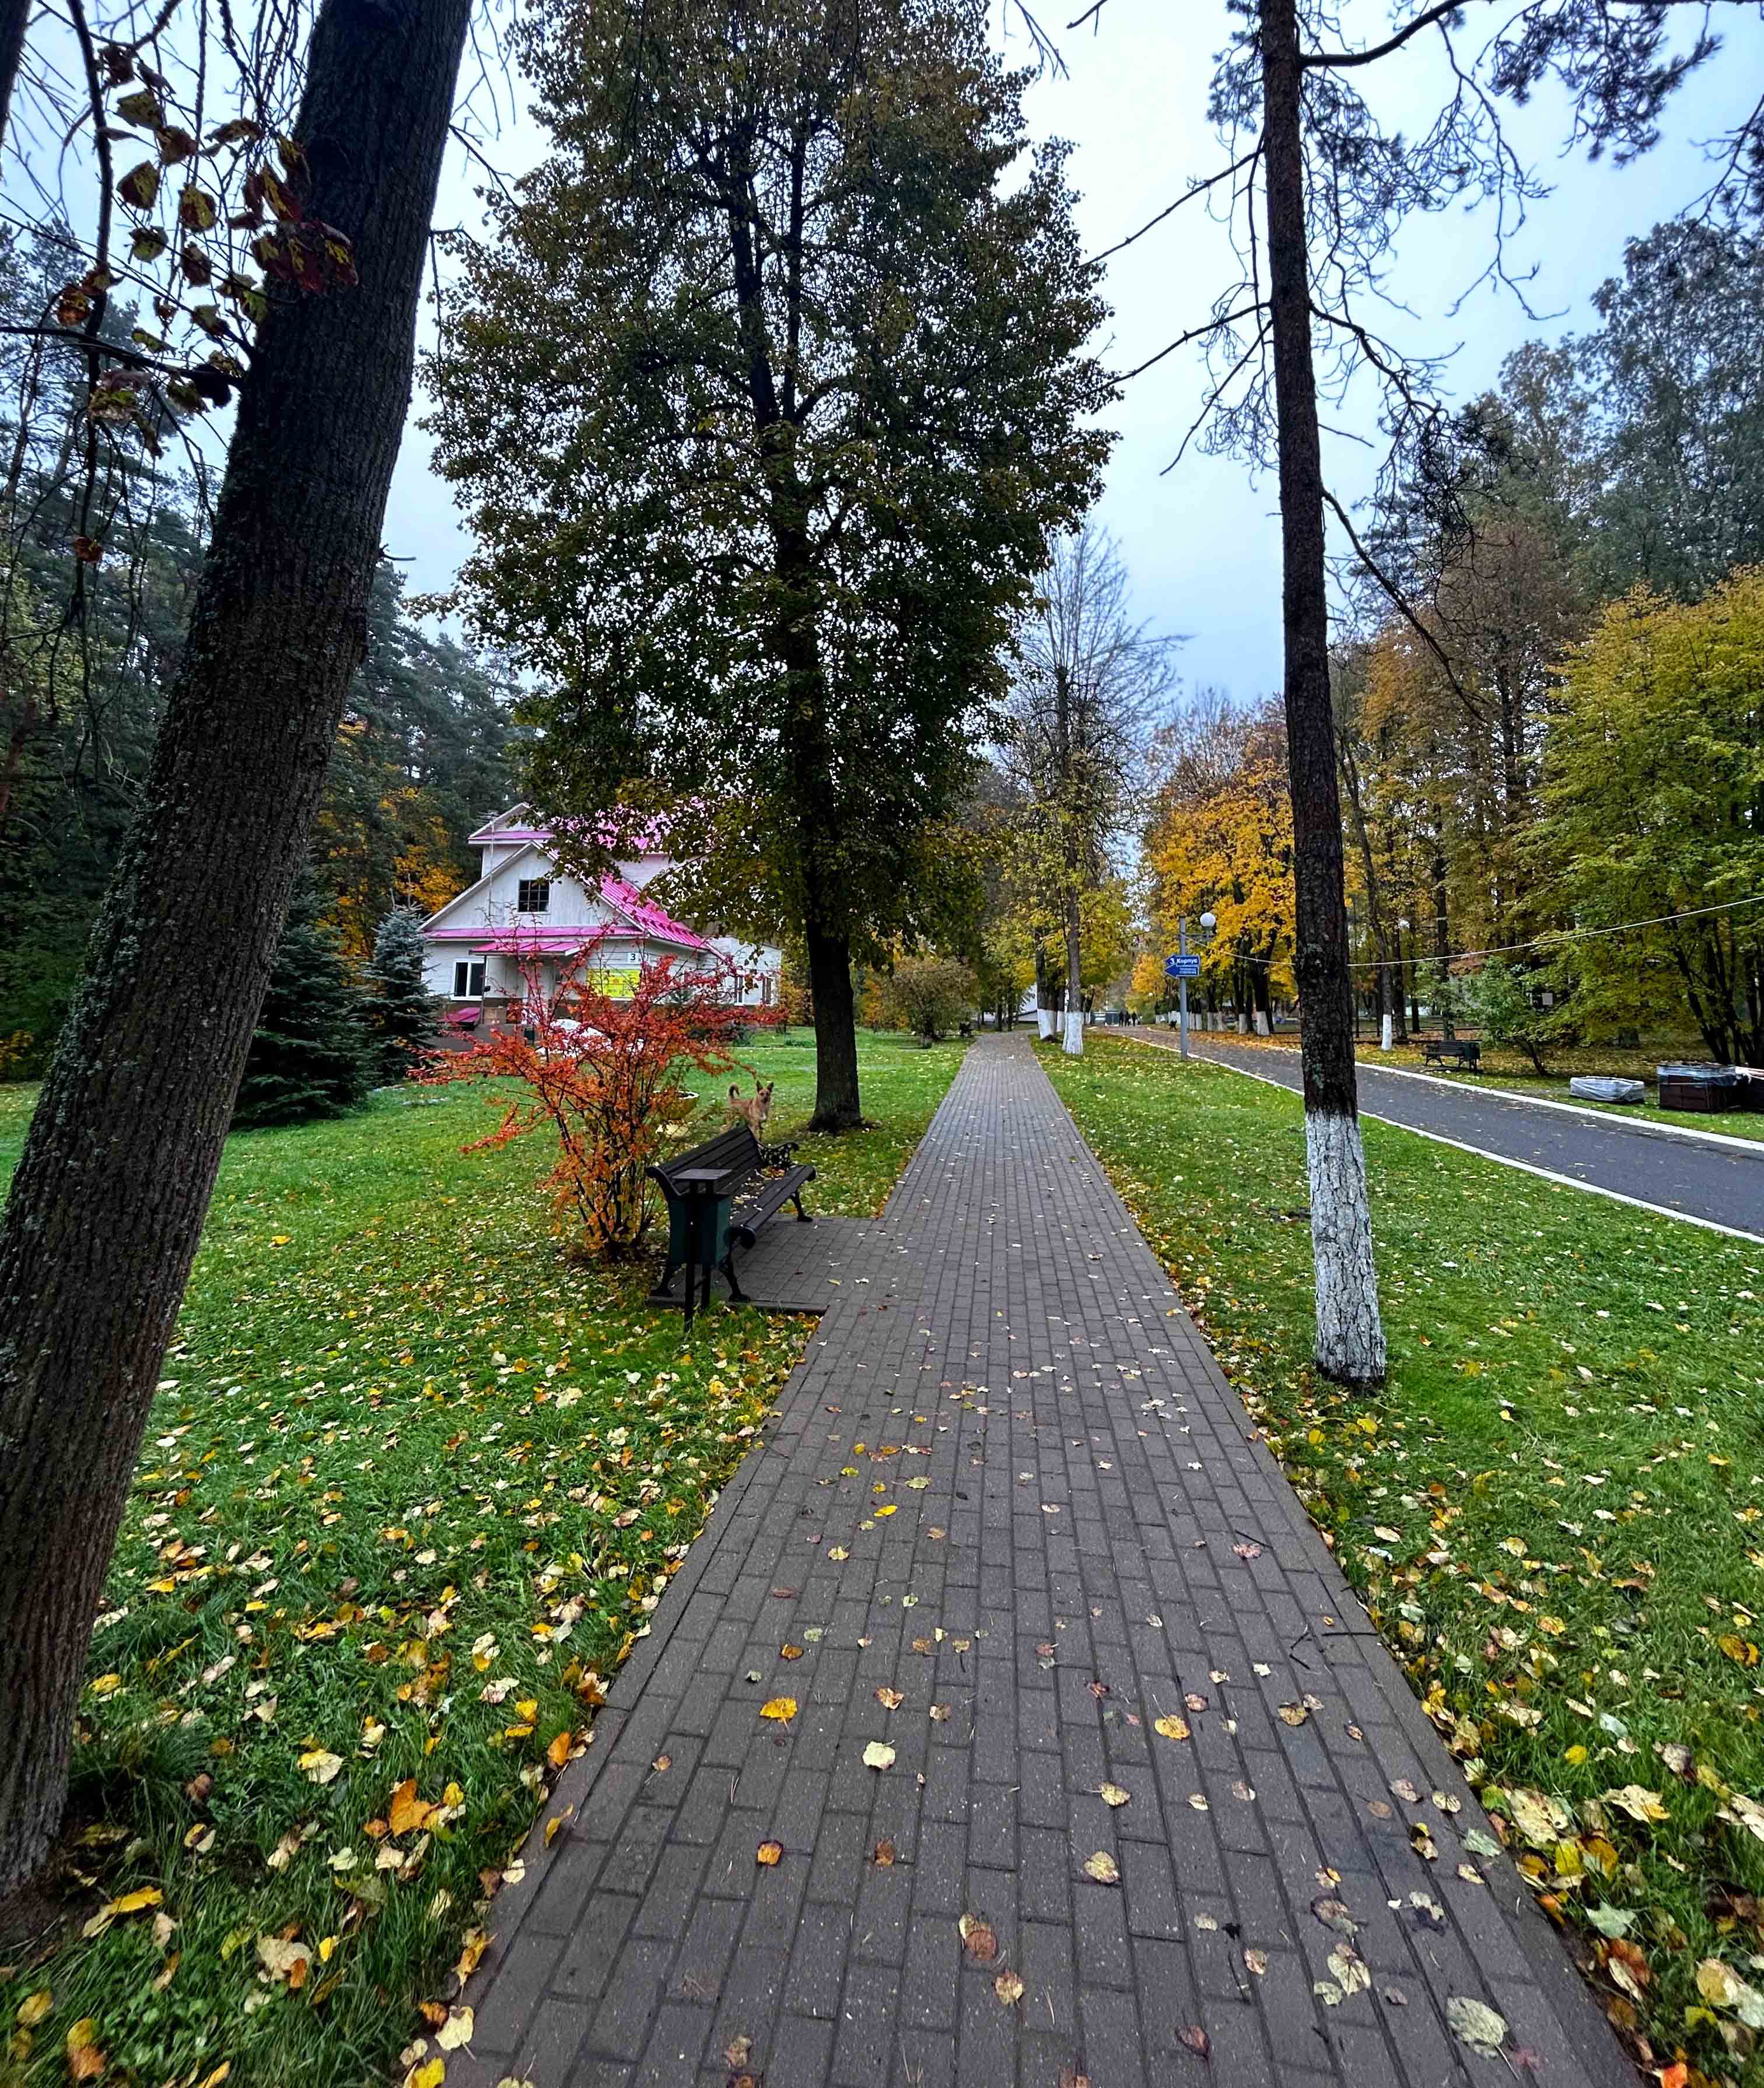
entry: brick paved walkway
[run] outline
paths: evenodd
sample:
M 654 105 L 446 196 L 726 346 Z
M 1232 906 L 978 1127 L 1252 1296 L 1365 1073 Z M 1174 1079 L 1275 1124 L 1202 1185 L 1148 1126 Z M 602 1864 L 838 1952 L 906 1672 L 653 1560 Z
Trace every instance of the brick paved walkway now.
M 771 1433 L 731 1482 L 556 1799 L 576 1815 L 495 1903 L 495 1941 L 472 1987 L 473 2047 L 449 2060 L 448 2088 L 529 2080 L 537 2088 L 723 2084 L 746 2071 L 771 2088 L 1052 2088 L 1080 2073 L 1096 2088 L 1504 2082 L 1529 2071 L 1547 2088 L 1634 2082 L 1612 2039 L 1505 1860 L 1474 1856 L 1464 1837 L 1487 1824 L 1029 1049 L 1014 1038 L 978 1042 L 786 1390 Z M 1477 2056 L 1446 2028 L 1454 1996 L 1491 2005 L 1509 2025 L 1507 2055 Z M 978 1962 L 957 1926 L 983 1916 L 997 1955 Z M 779 1695 L 800 1705 L 787 1726 L 760 1714 Z M 887 1769 L 865 1766 L 870 1741 L 895 1750 Z M 1085 1875 L 1102 1851 L 1120 1882 Z M 1424 1822 L 1436 1861 L 1411 1846 Z

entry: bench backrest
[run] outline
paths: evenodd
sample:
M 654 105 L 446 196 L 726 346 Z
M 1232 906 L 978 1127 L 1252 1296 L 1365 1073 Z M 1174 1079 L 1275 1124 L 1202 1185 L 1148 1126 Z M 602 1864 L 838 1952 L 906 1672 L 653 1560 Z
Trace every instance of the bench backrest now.
M 692 1169 L 716 1169 L 730 1172 L 741 1167 L 750 1171 L 760 1164 L 760 1149 L 751 1127 L 743 1121 L 734 1123 L 704 1143 L 657 1164 L 653 1172 L 671 1184 L 676 1172 Z

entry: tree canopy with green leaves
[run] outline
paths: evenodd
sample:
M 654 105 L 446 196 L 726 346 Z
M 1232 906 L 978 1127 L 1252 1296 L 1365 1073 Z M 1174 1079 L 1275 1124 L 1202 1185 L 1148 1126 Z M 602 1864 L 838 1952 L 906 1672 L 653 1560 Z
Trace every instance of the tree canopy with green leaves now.
M 1753 904 L 1764 884 L 1764 567 L 1740 572 L 1696 605 L 1680 605 L 1639 589 L 1611 605 L 1571 662 L 1548 746 L 1539 854 L 1553 867 L 1555 894 L 1579 932 L 1563 945 L 1562 968 L 1574 985 L 1578 1019 L 1632 1020 L 1638 1004 L 1682 994 L 1709 1050 L 1726 1061 L 1764 1063 L 1764 907 Z M 1642 933 L 1600 933 L 1638 920 L 1659 922 Z
M 945 846 L 1003 682 L 1005 643 L 1049 543 L 1092 499 L 1110 439 L 1093 424 L 1112 387 L 1084 345 L 1104 314 L 1076 233 L 1060 147 L 1027 149 L 1020 76 L 1000 63 L 979 0 L 546 0 L 523 33 L 553 150 L 514 195 L 491 199 L 495 240 L 466 253 L 433 379 L 439 467 L 469 497 L 477 548 L 462 572 L 462 602 L 487 637 L 524 652 L 541 677 L 531 791 L 554 822 L 602 843 L 614 807 L 686 807 L 680 852 L 698 860 L 677 896 L 735 928 L 801 931 L 817 1016 L 817 1126 L 840 1129 L 859 1121 L 850 961 L 937 933 L 949 894 Z

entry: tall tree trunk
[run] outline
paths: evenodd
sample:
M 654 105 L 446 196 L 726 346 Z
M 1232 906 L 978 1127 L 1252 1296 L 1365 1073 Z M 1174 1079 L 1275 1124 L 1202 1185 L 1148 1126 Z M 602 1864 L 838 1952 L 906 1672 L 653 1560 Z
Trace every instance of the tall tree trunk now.
M 326 0 L 310 40 L 306 92 L 296 130 L 310 165 L 313 208 L 351 237 L 361 282 L 317 298 L 280 297 L 264 320 L 240 406 L 210 546 L 137 821 L 124 845 L 0 1226 L 0 1895 L 24 1880 L 43 1859 L 62 1813 L 71 1729 L 95 1614 L 163 1355 L 203 1222 L 238 1081 L 349 682 L 365 648 L 366 601 L 411 386 L 417 302 L 470 0 Z
M 1068 890 L 1065 931 L 1066 957 L 1066 987 L 1063 1051 L 1068 1055 L 1082 1055 L 1084 1047 L 1081 953 L 1081 901 L 1076 888 Z
M 1436 831 L 1431 843 L 1429 870 L 1434 909 L 1434 939 L 1436 993 L 1442 1036 L 1450 1039 L 1455 1033 L 1450 1012 L 1449 957 L 1449 931 L 1448 914 L 1448 862 L 1443 843 L 1443 823 L 1439 820 L 1436 807 Z
M 816 1023 L 817 1078 L 816 1106 L 808 1128 L 815 1132 L 841 1132 L 862 1127 L 857 1057 L 855 1003 L 851 978 L 851 952 L 847 936 L 824 930 L 812 918 L 804 926 Z
M 1377 1013 L 1380 1019 L 1393 1013 L 1391 960 L 1381 897 L 1381 887 L 1363 796 L 1357 761 L 1345 734 L 1338 735 L 1341 780 L 1345 783 L 1366 886 L 1368 926 L 1378 958 L 1376 969 Z M 1400 995 L 1397 997 L 1394 1015 L 1396 1027 L 1401 1028 Z
M 0 0 L 0 143 L 4 142 L 9 123 L 11 105 L 23 53 L 27 26 L 33 0 Z
M 1282 533 L 1285 698 L 1295 838 L 1296 976 L 1301 1006 L 1304 1104 L 1315 1268 L 1316 1363 L 1325 1376 L 1359 1385 L 1382 1379 L 1385 1361 L 1357 1104 L 1338 790 L 1329 676 L 1322 472 L 1310 323 L 1308 234 L 1304 179 L 1302 83 L 1295 0 L 1261 0 L 1267 223 Z
M 1038 1040 L 1045 1043 L 1053 1036 L 1055 1029 L 1052 991 L 1050 985 L 1050 973 L 1046 943 L 1038 933 L 1034 941 L 1035 992 Z
M 777 657 L 788 679 L 791 695 L 789 743 L 806 905 L 804 924 L 816 1035 L 816 1096 L 810 1129 L 837 1134 L 862 1127 L 856 1038 L 856 1008 L 851 973 L 849 917 L 833 866 L 838 854 L 834 768 L 827 725 L 828 691 L 815 618 L 815 594 L 801 492 L 792 473 L 781 467 L 773 482 L 775 567 L 783 601 L 777 640 Z

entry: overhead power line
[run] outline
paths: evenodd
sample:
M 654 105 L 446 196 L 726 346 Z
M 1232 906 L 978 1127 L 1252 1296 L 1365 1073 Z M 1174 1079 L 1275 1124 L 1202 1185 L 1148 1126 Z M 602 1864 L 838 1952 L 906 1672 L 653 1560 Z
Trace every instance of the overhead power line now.
M 1415 950 L 1399 961 L 1407 964 L 1451 963 L 1464 959 L 1518 953 L 1545 946 L 1622 934 L 1655 926 L 1666 925 L 1764 905 L 1764 892 L 1744 898 L 1603 926 L 1550 931 L 1526 941 L 1504 945 L 1439 953 Z M 1351 961 L 1349 969 L 1380 970 L 1400 961 L 1395 958 Z M 1266 967 L 1278 961 L 1266 957 L 1232 954 L 1231 963 Z

